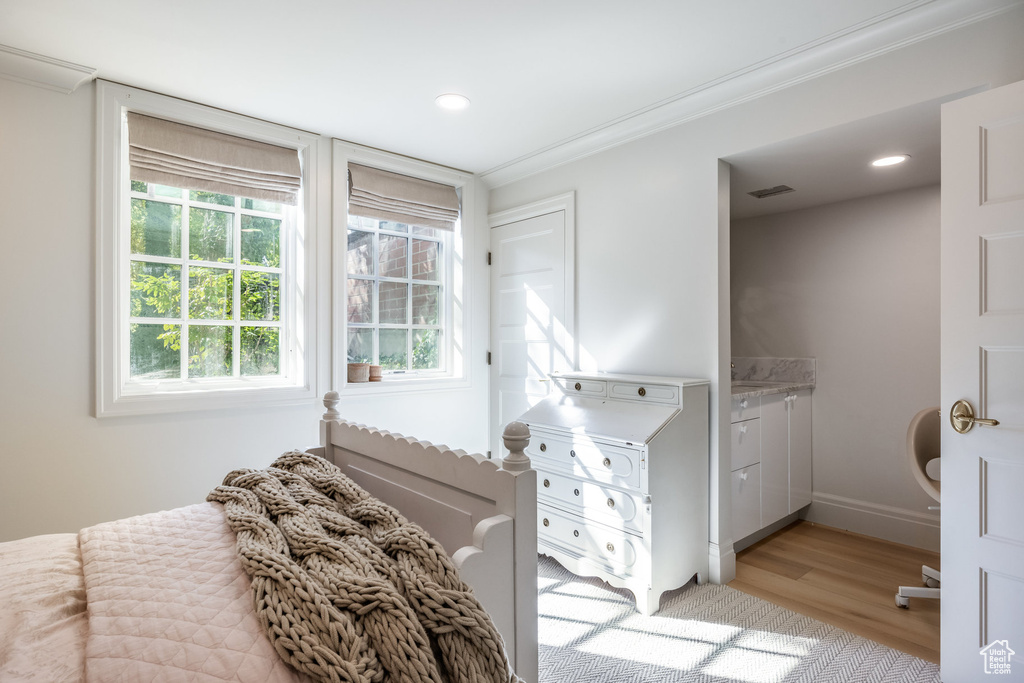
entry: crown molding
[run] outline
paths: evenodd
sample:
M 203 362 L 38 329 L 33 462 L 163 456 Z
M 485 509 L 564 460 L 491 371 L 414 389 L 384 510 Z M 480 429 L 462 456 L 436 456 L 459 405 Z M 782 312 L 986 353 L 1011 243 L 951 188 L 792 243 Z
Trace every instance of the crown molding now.
M 479 177 L 492 189 L 535 174 L 758 98 L 838 70 L 1005 13 L 1024 4 L 1021 0 L 916 0 L 897 9 L 703 84 L 642 109 L 483 172 Z
M 68 94 L 74 92 L 82 83 L 93 79 L 97 73 L 96 69 L 40 55 L 0 44 L 0 78 L 6 79 Z

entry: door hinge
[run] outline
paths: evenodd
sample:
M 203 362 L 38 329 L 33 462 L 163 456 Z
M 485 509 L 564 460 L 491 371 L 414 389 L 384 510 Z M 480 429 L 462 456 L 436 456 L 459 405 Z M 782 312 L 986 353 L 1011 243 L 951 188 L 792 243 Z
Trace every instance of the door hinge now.
M 487 354 L 486 361 L 487 365 L 491 365 L 491 355 L 492 355 L 490 351 L 488 351 Z
M 488 250 L 487 257 L 487 265 L 491 265 L 492 261 L 492 253 L 489 251 Z

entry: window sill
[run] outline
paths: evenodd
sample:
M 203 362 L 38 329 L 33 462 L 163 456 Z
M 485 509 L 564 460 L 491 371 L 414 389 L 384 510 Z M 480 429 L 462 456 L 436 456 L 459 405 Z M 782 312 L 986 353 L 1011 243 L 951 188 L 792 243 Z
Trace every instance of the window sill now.
M 399 376 L 392 375 L 384 377 L 381 382 L 345 382 L 339 392 L 342 397 L 349 396 L 390 395 L 426 391 L 432 391 L 469 388 L 471 384 L 467 377 L 438 376 Z
M 100 399 L 97 406 L 97 418 L 111 417 L 235 409 L 310 404 L 317 398 L 316 392 L 310 386 L 259 386 L 216 389 L 209 388 L 155 392 L 125 391 L 108 403 Z

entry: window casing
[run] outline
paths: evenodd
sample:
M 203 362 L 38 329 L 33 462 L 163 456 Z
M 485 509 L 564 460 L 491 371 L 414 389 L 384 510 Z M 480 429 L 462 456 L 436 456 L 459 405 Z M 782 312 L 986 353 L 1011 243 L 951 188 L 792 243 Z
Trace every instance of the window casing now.
M 97 280 L 97 416 L 201 410 L 269 403 L 308 402 L 320 392 L 312 366 L 317 349 L 316 207 L 316 166 L 320 142 L 317 136 L 148 92 L 100 81 L 97 88 L 98 125 Z M 130 111 L 297 150 L 302 168 L 302 188 L 296 206 L 134 182 L 129 174 L 126 113 Z M 160 214 L 149 226 L 148 213 Z

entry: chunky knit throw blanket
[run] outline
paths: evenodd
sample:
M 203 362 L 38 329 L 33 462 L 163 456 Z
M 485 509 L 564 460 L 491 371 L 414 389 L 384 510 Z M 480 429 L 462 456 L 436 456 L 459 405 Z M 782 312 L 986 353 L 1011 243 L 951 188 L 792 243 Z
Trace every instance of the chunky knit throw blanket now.
M 207 498 L 224 504 L 230 527 L 236 532 L 239 557 L 252 582 L 256 610 L 267 635 L 282 658 L 298 670 L 320 681 L 447 681 L 472 683 L 521 681 L 511 670 L 501 639 L 489 618 L 440 545 L 418 526 L 366 492 L 325 459 L 298 451 L 282 455 L 266 470 L 233 470 L 222 483 Z

